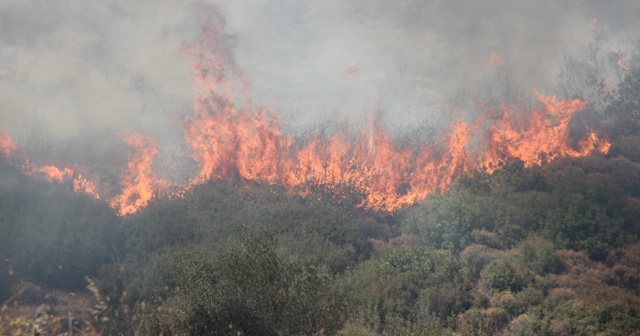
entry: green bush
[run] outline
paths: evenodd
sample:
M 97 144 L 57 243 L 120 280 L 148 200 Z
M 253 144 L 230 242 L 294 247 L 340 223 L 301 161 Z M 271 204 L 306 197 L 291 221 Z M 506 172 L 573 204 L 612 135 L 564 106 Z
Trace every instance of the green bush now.
M 510 291 L 515 293 L 521 291 L 533 282 L 533 278 L 527 271 L 508 258 L 504 257 L 500 259 L 492 261 L 481 273 L 481 278 L 485 287 L 491 292 Z
M 439 329 L 444 330 L 449 327 L 451 317 L 469 307 L 471 298 L 469 276 L 468 271 L 458 259 L 447 251 L 439 251 L 424 247 L 416 248 L 398 248 L 388 251 L 379 258 L 368 261 L 349 273 L 344 275 L 340 280 L 343 296 L 348 298 L 349 314 L 360 325 L 373 332 L 385 335 L 408 334 L 419 334 L 427 328 L 431 330 Z
M 554 246 L 551 242 L 539 237 L 533 237 L 523 242 L 520 246 L 520 254 L 522 258 L 524 266 L 525 266 L 536 273 L 541 275 L 554 274 L 562 272 L 564 268 L 564 265 L 558 256 L 554 254 Z
M 191 335 L 224 335 L 239 332 L 249 335 L 309 335 L 319 333 L 334 334 L 344 323 L 343 306 L 331 286 L 332 278 L 325 272 L 316 268 L 302 266 L 290 263 L 278 255 L 276 242 L 273 236 L 268 234 L 246 236 L 241 244 L 211 260 L 195 253 L 184 254 L 175 272 L 176 285 L 180 288 L 179 300 L 184 304 L 179 308 L 178 315 L 186 332 Z
M 0 247 L 0 254 L 3 258 L 0 270 L 3 279 L 9 270 L 13 271 L 14 276 L 12 281 L 26 280 L 63 289 L 74 290 L 85 287 L 85 276 L 96 276 L 99 268 L 120 254 L 123 246 L 123 236 L 118 218 L 105 202 L 94 199 L 88 195 L 73 192 L 73 186 L 68 184 L 49 183 L 37 177 L 26 176 L 8 167 L 3 166 L 0 173 L 5 183 L 0 184 Z M 6 290 L 0 297 L 7 295 Z

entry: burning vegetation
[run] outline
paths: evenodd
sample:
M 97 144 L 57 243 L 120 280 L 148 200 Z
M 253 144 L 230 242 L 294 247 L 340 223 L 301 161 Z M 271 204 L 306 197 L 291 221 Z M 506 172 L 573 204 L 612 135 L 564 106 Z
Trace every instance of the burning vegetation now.
M 640 322 L 640 62 L 617 57 L 610 60 L 615 71 L 624 72 L 624 79 L 611 89 L 598 79 L 583 93 L 605 93 L 598 105 L 581 98 L 561 99 L 532 90 L 533 103 L 517 98 L 501 104 L 477 103 L 474 118 L 456 110 L 457 119 L 429 140 L 399 139 L 382 120 L 370 119 L 364 127 L 344 127 L 332 132 L 322 128 L 299 135 L 287 134 L 278 115 L 248 98 L 248 86 L 224 44 L 222 20 L 210 20 L 194 43 L 181 50 L 193 73 L 193 114 L 178 122 L 192 166 L 182 184 L 161 174 L 162 140 L 136 131 L 119 134 L 129 151 L 108 158 L 112 177 L 91 169 L 90 160 L 28 158 L 8 133 L 0 133 L 0 334 L 263 335 L 423 335 L 426 330 L 435 335 L 530 335 L 532 330 L 543 335 L 636 335 Z M 505 63 L 494 52 L 490 60 L 503 76 Z M 585 83 L 565 82 L 573 94 Z M 344 77 L 356 76 L 359 70 L 354 67 Z M 600 33 L 598 22 L 593 20 L 594 32 Z
M 533 109 L 527 110 L 515 104 L 487 107 L 485 113 L 470 121 L 461 120 L 455 121 L 437 143 L 428 142 L 412 147 L 395 141 L 382 122 L 374 122 L 358 131 L 349 130 L 327 135 L 312 133 L 303 142 L 283 132 L 278 117 L 270 111 L 255 104 L 246 95 L 247 84 L 220 40 L 222 26 L 211 20 L 203 29 L 197 41 L 182 52 L 191 62 L 194 79 L 194 115 L 185 119 L 181 127 L 199 171 L 189 184 L 181 187 L 187 189 L 214 179 L 235 179 L 280 185 L 306 194 L 305 184 L 310 183 L 332 188 L 349 187 L 365 195 L 360 207 L 377 210 L 394 211 L 422 200 L 431 192 L 444 189 L 462 174 L 478 171 L 493 172 L 503 164 L 514 159 L 522 160 L 527 168 L 563 157 L 581 157 L 594 152 L 607 153 L 610 145 L 605 133 L 591 129 L 575 142 L 572 138 L 570 125 L 573 117 L 588 108 L 588 103 L 582 99 L 564 100 L 534 92 L 538 102 Z M 122 215 L 134 214 L 153 197 L 176 189 L 174 183 L 162 179 L 153 170 L 154 159 L 160 152 L 152 136 L 135 133 L 125 137 L 125 143 L 136 149 L 121 177 L 121 194 L 108 198 L 108 203 Z M 28 162 L 23 167 L 28 174 L 42 174 L 50 181 L 62 182 L 73 181 L 74 190 L 101 198 L 95 185 L 70 168 L 58 168 L 50 165 L 36 166 Z M 8 136 L 1 135 L 0 144 L 4 157 L 18 148 Z M 503 64 L 495 54 L 491 61 Z

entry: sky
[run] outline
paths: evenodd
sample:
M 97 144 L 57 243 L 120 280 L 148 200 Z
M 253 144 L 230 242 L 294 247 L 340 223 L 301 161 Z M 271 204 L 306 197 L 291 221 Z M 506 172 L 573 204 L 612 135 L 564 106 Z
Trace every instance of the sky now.
M 181 137 L 179 125 L 193 110 L 191 69 L 188 60 L 179 52 L 196 39 L 209 13 L 215 12 L 224 19 L 229 51 L 249 84 L 248 95 L 257 103 L 268 108 L 290 127 L 301 127 L 321 121 L 361 121 L 374 113 L 390 124 L 411 125 L 423 120 L 449 118 L 448 101 L 463 89 L 488 83 L 487 79 L 507 75 L 524 90 L 536 89 L 548 94 L 556 93 L 561 66 L 568 56 L 584 55 L 596 37 L 604 47 L 615 51 L 620 45 L 637 39 L 640 31 L 640 2 L 632 0 L 605 1 L 589 0 L 447 0 L 222 0 L 218 1 L 152 0 L 1 0 L 0 5 L 0 127 L 19 140 L 21 130 L 40 122 L 54 136 L 73 138 L 104 132 L 111 133 L 132 130 L 155 135 L 160 141 Z

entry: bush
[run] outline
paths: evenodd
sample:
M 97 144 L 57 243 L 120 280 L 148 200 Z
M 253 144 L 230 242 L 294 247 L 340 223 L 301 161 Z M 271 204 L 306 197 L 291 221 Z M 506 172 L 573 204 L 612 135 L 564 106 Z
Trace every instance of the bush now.
M 105 202 L 94 199 L 90 196 L 73 192 L 73 186 L 66 184 L 52 184 L 35 177 L 26 176 L 10 168 L 2 166 L 2 179 L 10 182 L 0 184 L 0 242 L 0 253 L 3 257 L 0 265 L 1 279 L 11 270 L 13 274 L 13 281 L 30 281 L 63 289 L 76 290 L 85 286 L 85 276 L 95 276 L 99 268 L 110 261 L 119 254 L 123 246 L 123 238 L 119 220 Z M 0 291 L 5 287 L 5 292 L 0 294 L 0 298 L 7 295 L 5 281 L 0 280 Z
M 467 269 L 455 256 L 446 251 L 439 251 L 424 247 L 415 248 L 396 248 L 388 251 L 379 258 L 365 263 L 340 279 L 342 288 L 343 296 L 347 297 L 350 309 L 349 314 L 361 325 L 372 331 L 385 335 L 406 334 L 418 334 L 425 329 L 436 330 L 435 326 L 443 330 L 448 327 L 450 317 L 468 308 L 471 300 L 470 293 L 471 286 Z
M 481 278 L 485 287 L 491 292 L 498 292 L 508 290 L 515 293 L 520 291 L 533 282 L 533 277 L 524 269 L 506 257 L 490 262 L 490 264 L 481 272 Z
M 179 308 L 179 315 L 183 326 L 189 335 L 223 335 L 238 332 L 249 335 L 309 335 L 321 332 L 332 334 L 342 327 L 344 316 L 341 303 L 331 287 L 331 277 L 321 270 L 292 264 L 278 256 L 276 242 L 271 234 L 262 234 L 243 238 L 241 245 L 210 260 L 194 252 L 183 255 L 175 274 L 176 285 L 180 288 L 179 300 L 184 304 Z
M 523 242 L 520 246 L 520 252 L 524 266 L 540 275 L 555 274 L 562 272 L 564 268 L 564 265 L 558 256 L 554 254 L 554 246 L 551 242 L 539 237 L 533 237 Z

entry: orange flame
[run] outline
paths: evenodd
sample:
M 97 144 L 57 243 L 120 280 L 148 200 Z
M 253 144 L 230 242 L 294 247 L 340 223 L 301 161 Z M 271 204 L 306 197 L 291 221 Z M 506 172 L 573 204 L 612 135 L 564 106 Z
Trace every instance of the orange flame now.
M 99 199 L 101 198 L 96 187 L 94 183 L 82 177 L 83 176 L 79 174 L 73 179 L 74 192 L 83 192 L 92 195 L 94 198 Z
M 127 135 L 124 140 L 127 144 L 135 148 L 135 153 L 130 159 L 122 178 L 122 193 L 111 200 L 110 204 L 113 208 L 118 209 L 119 214 L 123 216 L 137 212 L 142 207 L 146 206 L 149 200 L 157 194 L 164 182 L 164 181 L 156 177 L 152 167 L 153 161 L 155 157 L 159 152 L 154 138 L 150 136 L 145 136 L 138 133 Z
M 591 28 L 594 33 L 598 34 L 602 32 L 602 28 L 599 22 L 598 14 L 594 12 L 591 13 L 590 22 Z
M 343 77 L 347 80 L 353 79 L 355 77 L 361 72 L 361 68 L 357 66 L 349 66 L 343 73 Z
M 526 166 L 538 165 L 546 161 L 551 161 L 561 156 L 584 156 L 595 150 L 605 153 L 608 152 L 609 144 L 608 139 L 600 138 L 593 132 L 579 142 L 577 149 L 570 147 L 570 129 L 569 124 L 573 115 L 577 112 L 585 109 L 587 105 L 585 101 L 578 99 L 567 101 L 558 101 L 554 96 L 546 97 L 534 91 L 541 105 L 540 108 L 523 113 L 513 106 L 502 106 L 499 118 L 493 120 L 493 124 L 488 131 L 487 151 L 482 161 L 487 167 L 496 167 L 499 162 L 509 158 L 517 158 L 522 160 Z M 528 115 L 527 119 L 518 118 L 513 114 L 519 112 L 524 115 Z
M 16 144 L 12 139 L 10 136 L 5 133 L 0 133 L 0 153 L 6 158 L 10 157 L 11 152 L 16 151 L 18 148 Z
M 444 136 L 440 145 L 425 143 L 419 151 L 393 142 L 390 135 L 380 126 L 365 128 L 356 136 L 347 132 L 326 137 L 315 134 L 305 146 L 296 145 L 294 139 L 281 133 L 279 120 L 268 111 L 258 108 L 247 98 L 241 104 L 235 93 L 243 93 L 246 85 L 238 75 L 234 65 L 225 53 L 217 54 L 222 48 L 217 37 L 219 28 L 208 24 L 196 44 L 184 51 L 191 58 L 196 93 L 194 100 L 195 115 L 186 119 L 182 126 L 186 140 L 192 149 L 194 158 L 202 167 L 194 183 L 201 183 L 211 179 L 228 177 L 282 184 L 290 188 L 312 181 L 316 184 L 331 186 L 347 185 L 366 195 L 362 207 L 391 211 L 424 199 L 429 192 L 447 187 L 459 175 L 474 169 L 496 170 L 506 160 L 518 158 L 527 166 L 536 165 L 564 156 L 584 156 L 593 151 L 608 152 L 609 140 L 600 137 L 594 132 L 578 142 L 577 148 L 570 147 L 569 124 L 574 114 L 586 108 L 586 102 L 580 100 L 562 101 L 535 93 L 541 106 L 533 111 L 522 111 L 515 106 L 502 106 L 498 114 L 491 110 L 471 123 L 459 122 L 454 124 L 449 134 Z M 242 84 L 241 90 L 234 90 L 238 84 Z
M 496 52 L 492 52 L 490 56 L 490 64 L 493 66 L 502 67 L 506 66 L 505 65 L 503 61 Z
M 81 174 L 77 174 L 72 168 L 66 167 L 61 169 L 52 165 L 36 166 L 31 163 L 28 160 L 23 167 L 23 171 L 28 174 L 31 175 L 35 174 L 44 176 L 49 182 L 65 183 L 69 181 L 72 181 L 74 192 L 80 192 L 89 194 L 97 199 L 101 198 L 97 191 L 96 186 L 90 181 L 84 178 Z
M 38 174 L 42 175 L 50 182 L 59 182 L 61 183 L 69 179 L 74 175 L 74 171 L 70 168 L 63 168 L 62 170 L 54 166 L 48 165 L 37 167 L 32 167 L 29 170 L 31 174 Z
M 619 58 L 616 63 L 619 67 L 626 71 L 630 70 L 630 67 L 624 63 L 623 59 L 621 58 Z
M 503 105 L 498 108 L 487 108 L 485 113 L 471 122 L 456 121 L 438 143 L 425 142 L 416 148 L 394 141 L 382 124 L 373 122 L 356 132 L 350 129 L 331 134 L 316 132 L 301 140 L 282 133 L 279 119 L 266 109 L 259 107 L 246 97 L 247 85 L 218 37 L 223 27 L 220 20 L 205 25 L 199 38 L 193 46 L 184 49 L 183 53 L 191 60 L 194 77 L 194 115 L 185 119 L 181 126 L 200 170 L 187 188 L 213 179 L 230 178 L 281 185 L 306 194 L 309 185 L 321 185 L 334 190 L 347 186 L 364 195 L 361 207 L 390 211 L 421 201 L 432 191 L 446 189 L 459 175 L 478 169 L 492 173 L 508 160 L 519 159 L 528 167 L 545 163 L 563 156 L 581 157 L 594 152 L 608 153 L 610 145 L 609 140 L 593 130 L 571 146 L 570 123 L 573 116 L 587 107 L 587 103 L 579 99 L 564 101 L 535 92 L 539 106 L 529 111 L 515 105 Z M 153 160 L 159 152 L 154 137 L 133 133 L 125 138 L 124 142 L 135 149 L 122 176 L 122 193 L 108 202 L 122 216 L 135 213 L 169 185 L 167 181 L 157 177 L 153 170 Z M 44 175 L 51 182 L 73 181 L 74 191 L 90 193 L 100 199 L 95 185 L 70 168 L 61 169 L 54 166 L 37 167 L 27 162 L 23 168 L 27 173 Z M 0 153 L 6 157 L 18 148 L 9 137 L 0 132 Z M 503 66 L 502 60 L 492 52 L 491 64 Z

